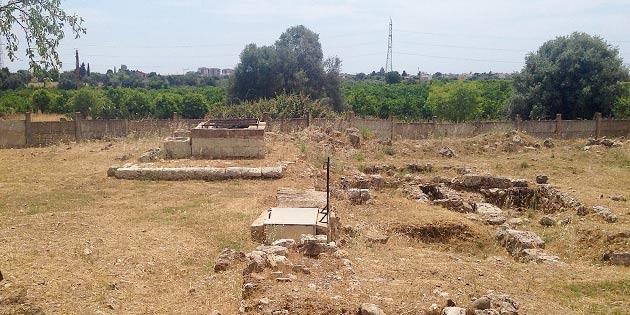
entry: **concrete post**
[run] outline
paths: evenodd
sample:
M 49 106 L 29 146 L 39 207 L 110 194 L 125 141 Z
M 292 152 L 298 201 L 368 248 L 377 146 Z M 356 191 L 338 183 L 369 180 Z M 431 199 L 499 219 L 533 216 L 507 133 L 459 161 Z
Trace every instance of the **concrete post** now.
M 595 136 L 597 139 L 601 137 L 601 123 L 602 117 L 601 113 L 597 112 L 594 117 L 595 121 L 596 130 L 595 131 Z
M 269 122 L 270 118 L 270 114 L 268 112 L 264 112 L 263 115 L 263 122 Z
M 516 114 L 515 120 L 516 128 L 517 131 L 521 131 L 522 129 L 522 120 L 520 114 Z
M 561 132 L 562 116 L 561 114 L 557 114 L 556 117 L 556 127 L 555 134 L 556 138 L 560 138 Z
M 25 138 L 26 146 L 31 146 L 33 143 L 32 135 L 31 122 L 31 112 L 26 112 L 25 117 Z
M 75 135 L 75 142 L 79 143 L 80 142 L 81 142 L 82 135 L 81 130 L 81 113 L 79 112 L 75 112 L 74 115 Z
M 178 117 L 178 113 L 177 112 L 173 112 L 172 115 L 172 120 L 177 121 Z
M 312 123 L 312 112 L 309 111 L 307 114 L 307 127 L 310 127 Z

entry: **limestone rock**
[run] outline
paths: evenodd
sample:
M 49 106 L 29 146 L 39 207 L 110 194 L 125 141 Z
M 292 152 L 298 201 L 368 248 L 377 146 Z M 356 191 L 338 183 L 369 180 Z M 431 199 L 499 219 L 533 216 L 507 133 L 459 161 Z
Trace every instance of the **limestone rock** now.
M 353 189 L 348 189 L 347 193 L 348 197 L 352 204 L 363 204 L 369 200 L 371 199 L 371 194 L 369 189 L 359 189 L 351 188 Z
M 488 203 L 476 203 L 475 206 L 475 212 L 482 216 L 486 216 L 499 215 L 503 213 L 503 211 L 498 207 L 492 204 Z
M 552 138 L 546 138 L 543 143 L 543 147 L 544 146 L 547 148 L 553 148 L 555 146 Z
M 536 183 L 539 184 L 547 184 L 548 180 L 548 176 L 543 174 L 541 174 L 536 176 Z
M 604 260 L 606 260 L 610 262 L 610 264 L 615 265 L 630 266 L 630 251 L 625 251 L 627 252 L 614 252 L 606 253 L 604 256 Z
M 543 240 L 538 235 L 533 232 L 529 231 L 525 231 L 513 230 L 507 229 L 509 230 L 499 230 L 496 235 L 497 240 L 505 247 L 512 256 L 518 257 L 521 251 L 525 249 L 540 248 L 544 248 L 545 244 Z
M 620 201 L 624 202 L 628 200 L 627 199 L 624 195 L 613 195 L 615 196 L 611 196 L 610 199 L 614 201 Z
M 389 238 L 388 236 L 377 232 L 367 232 L 365 236 L 366 240 L 370 243 L 375 244 L 386 244 Z
M 548 227 L 555 226 L 557 223 L 556 219 L 548 215 L 544 215 L 546 216 L 541 217 L 539 221 L 540 225 Z
M 555 264 L 560 263 L 560 258 L 557 256 L 548 255 L 543 251 L 539 249 L 524 249 L 519 253 L 518 260 L 522 262 L 531 262 L 549 264 Z
M 454 150 L 449 147 L 443 147 L 437 152 L 443 157 L 451 158 L 456 157 L 456 154 Z
M 121 167 L 118 165 L 113 165 L 109 167 L 107 171 L 107 176 L 109 177 L 113 177 L 115 176 L 115 172 Z
M 483 188 L 487 189 L 494 188 L 504 189 L 512 187 L 512 180 L 508 178 L 496 176 L 486 175 L 470 174 L 466 174 L 461 177 L 461 184 L 465 187 L 471 189 L 479 189 Z
M 148 163 L 157 161 L 160 156 L 162 149 L 160 148 L 152 148 L 143 153 L 139 159 L 139 162 L 144 163 Z
M 614 215 L 610 209 L 602 206 L 593 206 L 593 211 L 600 216 L 607 222 L 611 223 L 615 223 L 617 221 L 617 217 L 615 214 Z
M 346 128 L 346 133 L 351 144 L 354 148 L 360 148 L 360 143 L 361 139 L 360 130 L 356 128 Z
M 275 245 L 267 246 L 265 245 L 261 245 L 256 248 L 257 251 L 265 252 L 264 253 L 268 254 L 272 254 L 282 256 L 287 256 L 288 254 L 288 250 L 286 247 Z
M 441 315 L 466 315 L 466 310 L 465 308 L 457 307 L 445 307 L 442 311 Z
M 214 271 L 217 272 L 224 271 L 228 270 L 231 264 L 236 260 L 243 260 L 246 254 L 227 248 L 220 253 L 215 262 Z
M 490 298 L 484 296 L 475 300 L 471 305 L 471 308 L 477 310 L 483 310 L 488 309 L 491 307 L 491 303 Z
M 385 315 L 385 313 L 377 306 L 373 304 L 368 303 L 364 303 L 360 305 L 359 311 L 360 315 Z
M 296 246 L 296 241 L 292 239 L 281 239 L 274 241 L 272 244 L 272 246 L 279 246 L 284 247 L 288 249 L 295 248 Z
M 250 274 L 253 272 L 259 273 L 263 271 L 268 265 L 268 261 L 265 252 L 259 251 L 252 251 L 246 255 L 246 260 L 247 264 L 242 274 Z
M 312 235 L 308 234 L 306 235 L 302 235 L 301 242 L 301 250 L 303 254 L 307 256 L 316 257 L 323 253 L 332 253 L 336 252 L 338 248 L 334 242 L 327 243 L 327 239 L 326 235 Z

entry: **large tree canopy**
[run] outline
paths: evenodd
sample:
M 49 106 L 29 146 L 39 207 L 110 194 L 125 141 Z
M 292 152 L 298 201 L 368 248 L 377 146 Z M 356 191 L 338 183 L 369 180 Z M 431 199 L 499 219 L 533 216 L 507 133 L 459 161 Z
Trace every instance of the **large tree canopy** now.
M 319 35 L 301 25 L 287 29 L 273 45 L 259 47 L 254 44 L 247 45 L 240 55 L 240 62 L 234 70 L 229 87 L 229 96 L 232 101 L 248 101 L 263 98 L 272 98 L 283 92 L 307 95 L 315 99 L 326 97 L 330 98 L 335 108 L 339 110 L 341 101 L 338 75 L 340 70 L 341 62 L 337 57 L 324 61 Z
M 605 115 L 610 115 L 613 104 L 620 94 L 620 82 L 628 79 L 628 69 L 623 66 L 623 61 L 619 56 L 618 49 L 612 47 L 599 37 L 577 32 L 567 36 L 562 36 L 546 42 L 534 53 L 530 53 L 526 58 L 526 64 L 521 72 L 514 77 L 514 96 L 511 102 L 510 112 L 512 116 L 519 114 L 525 118 L 547 118 L 552 117 L 559 113 L 568 119 L 581 118 L 592 118 L 595 112 L 600 112 Z
M 30 67 L 35 70 L 54 68 L 58 68 L 61 63 L 57 51 L 60 42 L 64 37 L 64 30 L 66 26 L 70 27 L 76 38 L 85 33 L 85 29 L 82 25 L 83 19 L 76 15 L 70 15 L 62 9 L 60 0 L 9 0 L 0 2 L 0 35 L 3 39 L 7 55 L 11 61 L 16 60 L 21 38 L 20 33 L 25 37 L 25 53 L 29 60 Z

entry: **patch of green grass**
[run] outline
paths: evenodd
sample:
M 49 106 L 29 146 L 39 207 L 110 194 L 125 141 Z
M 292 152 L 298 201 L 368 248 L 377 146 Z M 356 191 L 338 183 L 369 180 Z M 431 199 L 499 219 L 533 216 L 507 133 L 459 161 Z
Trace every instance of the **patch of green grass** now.
M 383 152 L 388 155 L 392 156 L 396 154 L 396 152 L 394 148 L 390 146 L 387 146 L 383 148 Z
M 627 308 L 629 307 L 628 296 L 630 296 L 630 278 L 613 281 L 602 281 L 574 282 L 566 284 L 560 287 L 559 294 L 566 303 L 571 307 L 575 309 L 577 305 L 582 305 L 586 304 L 586 309 L 584 310 L 586 314 L 627 314 Z
M 5 204 L 0 204 L 0 213 L 4 213 L 7 212 L 8 208 Z
M 365 156 L 364 156 L 363 152 L 357 152 L 359 153 L 355 154 L 355 159 L 359 162 L 363 162 L 365 160 Z
M 367 139 L 366 140 L 371 138 L 373 134 L 372 130 L 366 127 L 361 127 L 360 129 L 359 127 L 360 134 L 363 139 Z
M 528 162 L 527 161 L 523 161 L 522 163 L 521 161 L 520 168 L 523 169 L 528 169 L 530 166 Z

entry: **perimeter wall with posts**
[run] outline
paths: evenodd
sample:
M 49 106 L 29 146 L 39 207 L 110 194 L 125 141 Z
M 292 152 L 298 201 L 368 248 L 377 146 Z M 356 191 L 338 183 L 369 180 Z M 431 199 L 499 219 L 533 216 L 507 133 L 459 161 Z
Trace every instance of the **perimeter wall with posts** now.
M 313 126 L 326 129 L 343 130 L 349 128 L 365 129 L 378 138 L 405 139 L 416 140 L 437 137 L 472 137 L 480 134 L 496 132 L 506 132 L 512 130 L 519 130 L 536 137 L 564 139 L 594 137 L 617 137 L 630 135 L 630 120 L 602 119 L 601 114 L 596 114 L 593 120 L 564 120 L 558 114 L 555 120 L 537 121 L 523 121 L 518 117 L 513 121 L 467 122 L 461 123 L 421 122 L 402 122 L 395 119 L 372 119 L 349 116 L 342 118 L 313 118 L 309 117 L 294 119 L 267 119 L 267 132 L 291 133 Z M 36 147 L 71 141 L 78 142 L 83 140 L 124 137 L 132 135 L 139 136 L 167 136 L 177 129 L 190 129 L 202 122 L 201 119 L 130 120 L 82 120 L 79 115 L 75 115 L 75 119 L 70 121 L 32 122 L 30 113 L 26 113 L 24 120 L 0 120 L 0 148 Z

